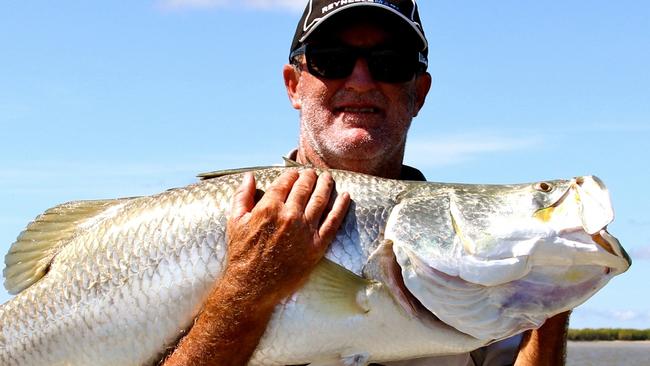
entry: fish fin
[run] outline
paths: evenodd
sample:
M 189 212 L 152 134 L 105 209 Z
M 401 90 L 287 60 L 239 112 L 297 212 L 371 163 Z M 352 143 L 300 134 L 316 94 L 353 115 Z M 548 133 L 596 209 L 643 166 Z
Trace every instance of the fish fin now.
M 292 159 L 285 157 L 283 157 L 283 161 L 284 161 L 286 167 L 299 167 L 303 166 L 303 165 Z
M 224 176 L 243 173 L 253 171 L 266 169 L 273 168 L 281 167 L 283 166 L 256 166 L 254 167 L 250 167 L 231 169 L 221 170 L 203 173 L 198 174 L 197 177 L 201 180 L 205 180 L 222 177 Z M 286 157 L 283 157 L 284 165 L 283 167 L 295 168 L 310 168 L 314 166 L 310 164 L 302 164 L 295 161 Z
M 323 259 L 316 267 L 310 276 L 309 280 L 299 292 L 300 296 L 305 296 L 299 301 L 304 301 L 311 306 L 318 308 L 318 311 L 329 313 L 358 314 L 365 314 L 370 310 L 368 304 L 366 289 L 372 282 L 358 276 L 354 273 L 339 265 L 327 259 Z
M 220 170 L 198 174 L 197 177 L 201 180 L 206 180 L 236 174 L 272 168 L 278 168 L 278 166 L 257 166 L 253 167 L 249 167 L 232 169 Z
M 361 352 L 363 353 L 358 353 L 346 356 L 342 358 L 342 364 L 346 366 L 364 366 L 368 365 L 368 362 L 370 358 L 370 354 L 366 352 Z
M 404 284 L 401 271 L 393 250 L 393 241 L 385 239 L 371 254 L 363 270 L 364 277 L 378 281 L 385 284 L 388 288 L 390 294 L 397 304 L 411 317 L 420 318 L 423 311 L 426 311 L 422 304 L 413 296 L 409 292 Z
M 12 245 L 5 257 L 4 282 L 5 287 L 9 293 L 16 294 L 27 288 L 40 279 L 47 273 L 52 260 L 61 249 L 66 246 L 76 234 L 80 225 L 89 225 L 109 208 L 133 198 L 111 200 L 73 201 L 50 208 L 31 222 Z
M 284 163 L 285 163 L 285 167 L 289 167 L 308 168 L 312 168 L 314 167 L 313 164 L 308 163 L 306 164 L 300 163 L 292 159 L 285 157 L 283 157 Z
M 359 353 L 352 354 L 345 356 L 341 356 L 341 358 L 334 360 L 315 361 L 310 363 L 308 366 L 365 366 L 369 364 L 370 354 L 366 352 L 361 352 Z

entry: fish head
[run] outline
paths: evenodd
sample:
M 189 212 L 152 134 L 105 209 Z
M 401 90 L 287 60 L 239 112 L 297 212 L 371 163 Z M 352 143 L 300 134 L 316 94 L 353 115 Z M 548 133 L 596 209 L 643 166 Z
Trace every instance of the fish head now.
M 572 179 L 504 186 L 488 185 L 463 185 L 421 186 L 404 195 L 389 217 L 384 238 L 393 242 L 393 249 L 405 286 L 416 299 L 438 318 L 461 331 L 481 339 L 501 339 L 528 329 L 539 327 L 547 318 L 575 307 L 584 302 L 616 275 L 625 272 L 631 264 L 631 260 L 616 238 L 607 232 L 607 226 L 615 218 L 606 186 L 597 177 L 587 176 Z
M 600 179 L 594 176 L 574 178 L 559 185 L 558 193 L 559 198 L 554 199 L 536 211 L 532 217 L 543 224 L 555 239 L 551 245 L 545 245 L 538 248 L 556 249 L 555 254 L 542 250 L 535 254 L 538 262 L 553 260 L 561 261 L 560 256 L 567 250 L 557 250 L 558 247 L 567 248 L 575 248 L 582 245 L 582 252 L 594 252 L 594 256 L 584 255 L 572 257 L 576 264 L 600 264 L 605 267 L 615 275 L 625 272 L 631 264 L 631 259 L 618 240 L 607 231 L 607 226 L 614 220 L 614 212 L 608 190 Z

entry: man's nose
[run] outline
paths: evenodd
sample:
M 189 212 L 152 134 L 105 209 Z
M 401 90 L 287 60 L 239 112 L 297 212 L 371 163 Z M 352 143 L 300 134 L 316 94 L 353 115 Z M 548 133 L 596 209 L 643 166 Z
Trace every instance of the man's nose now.
M 362 57 L 357 58 L 353 71 L 346 80 L 346 87 L 359 91 L 366 91 L 375 87 L 375 81 L 372 76 L 369 69 L 367 60 Z

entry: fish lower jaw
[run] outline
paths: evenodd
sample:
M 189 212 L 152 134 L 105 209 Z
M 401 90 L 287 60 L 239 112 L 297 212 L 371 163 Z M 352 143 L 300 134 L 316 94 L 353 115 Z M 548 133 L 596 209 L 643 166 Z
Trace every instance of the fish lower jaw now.
M 609 234 L 605 228 L 594 234 L 590 234 L 581 228 L 560 230 L 555 237 L 545 242 L 540 243 L 531 254 L 531 260 L 535 266 L 600 266 L 605 274 L 619 274 L 625 272 L 631 264 L 631 260 L 616 238 Z

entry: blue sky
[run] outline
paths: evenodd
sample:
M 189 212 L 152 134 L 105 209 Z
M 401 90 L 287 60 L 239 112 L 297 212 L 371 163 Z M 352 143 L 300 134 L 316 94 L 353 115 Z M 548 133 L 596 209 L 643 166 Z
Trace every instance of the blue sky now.
M 64 1 L 3 2 L 0 13 L 0 250 L 4 253 L 27 223 L 44 210 L 64 201 L 149 194 L 193 182 L 198 172 L 227 168 L 278 163 L 281 156 L 297 144 L 298 116 L 288 103 L 280 74 L 303 2 L 288 0 L 192 0 L 88 2 Z M 430 69 L 434 82 L 424 110 L 412 125 L 405 161 L 422 169 L 431 181 L 483 183 L 516 183 L 593 174 L 603 179 L 610 188 L 617 216 L 610 228 L 632 255 L 634 266 L 573 313 L 571 327 L 627 327 L 650 328 L 650 296 L 647 290 L 650 255 L 650 199 L 646 189 L 650 176 L 650 4 L 646 1 L 465 1 L 420 1 L 421 15 L 430 45 Z M 0 303 L 10 297 L 0 290 Z

